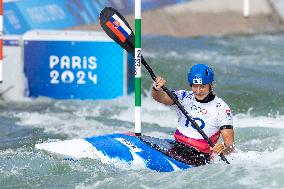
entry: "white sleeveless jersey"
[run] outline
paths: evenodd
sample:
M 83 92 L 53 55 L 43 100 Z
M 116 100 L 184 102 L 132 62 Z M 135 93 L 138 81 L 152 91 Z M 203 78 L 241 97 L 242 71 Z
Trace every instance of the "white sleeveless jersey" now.
M 207 103 L 201 103 L 196 100 L 192 91 L 179 90 L 177 91 L 173 91 L 176 96 L 178 100 L 189 114 L 206 134 L 209 137 L 213 135 L 218 132 L 221 126 L 228 125 L 233 125 L 232 115 L 229 106 L 220 98 L 216 96 L 213 100 Z M 178 124 L 177 129 L 184 135 L 191 138 L 198 139 L 203 139 L 196 129 L 195 130 L 188 119 L 184 116 L 182 112 L 178 109 L 177 111 L 178 115 Z

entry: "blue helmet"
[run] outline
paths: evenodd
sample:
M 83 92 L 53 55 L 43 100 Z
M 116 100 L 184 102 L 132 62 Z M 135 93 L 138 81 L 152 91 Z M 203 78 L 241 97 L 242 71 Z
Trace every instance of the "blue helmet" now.
M 208 65 L 204 64 L 196 64 L 189 70 L 188 77 L 188 83 L 189 81 L 190 85 L 195 84 L 203 84 L 203 85 L 207 84 L 211 84 L 214 80 L 214 73 L 213 71 Z

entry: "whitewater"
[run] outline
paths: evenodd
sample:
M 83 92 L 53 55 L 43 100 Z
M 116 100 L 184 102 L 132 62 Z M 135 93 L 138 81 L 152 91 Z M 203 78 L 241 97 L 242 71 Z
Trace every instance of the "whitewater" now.
M 142 40 L 143 55 L 156 74 L 164 77 L 167 81 L 167 87 L 171 89 L 190 89 L 186 81 L 188 69 L 195 63 L 205 63 L 211 65 L 215 71 L 216 79 L 214 91 L 230 105 L 234 118 L 236 152 L 226 157 L 232 164 L 226 165 L 217 156 L 212 164 L 187 170 L 168 173 L 160 173 L 137 166 L 133 167 L 118 161 L 108 162 L 98 159 L 94 160 L 84 159 L 77 161 L 68 161 L 35 149 L 35 144 L 45 142 L 87 137 L 106 134 L 134 132 L 134 94 L 116 99 L 110 100 L 56 100 L 43 97 L 32 99 L 20 97 L 16 99 L 0 102 L 0 144 L 0 188 L 148 188 L 227 188 L 247 188 L 252 189 L 265 188 L 284 188 L 284 110 L 283 106 L 284 98 L 284 54 L 284 33 L 270 35 L 272 34 L 245 36 L 217 37 L 179 38 L 160 36 L 147 36 Z M 165 106 L 154 101 L 151 97 L 150 93 L 152 81 L 146 70 L 142 69 L 142 134 L 163 138 L 173 138 L 177 120 L 175 108 Z

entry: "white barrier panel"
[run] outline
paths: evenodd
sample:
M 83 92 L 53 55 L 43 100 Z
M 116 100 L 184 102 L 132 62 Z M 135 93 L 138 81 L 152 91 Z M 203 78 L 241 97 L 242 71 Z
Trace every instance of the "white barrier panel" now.
M 59 99 L 110 99 L 126 95 L 133 90 L 133 77 L 132 75 L 134 67 L 133 60 L 127 52 L 114 42 L 103 32 L 64 31 L 30 31 L 23 36 L 24 44 L 24 72 L 28 82 L 29 96 L 33 97 L 44 96 Z
M 22 51 L 21 36 L 15 35 L 5 35 L 3 39 L 3 52 L 4 56 L 3 63 L 3 74 L 2 93 L 3 91 L 2 97 L 6 100 L 19 100 L 23 98 L 25 93 L 26 86 L 25 85 L 25 78 L 23 72 L 23 62 L 22 60 L 23 56 Z

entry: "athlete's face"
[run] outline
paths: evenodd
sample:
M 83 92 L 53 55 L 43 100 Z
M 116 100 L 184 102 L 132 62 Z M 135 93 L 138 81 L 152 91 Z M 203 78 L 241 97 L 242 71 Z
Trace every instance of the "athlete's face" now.
M 206 85 L 198 84 L 193 84 L 192 86 L 192 90 L 195 96 L 198 100 L 204 100 L 202 99 L 206 98 L 210 91 L 210 84 L 204 84 Z

